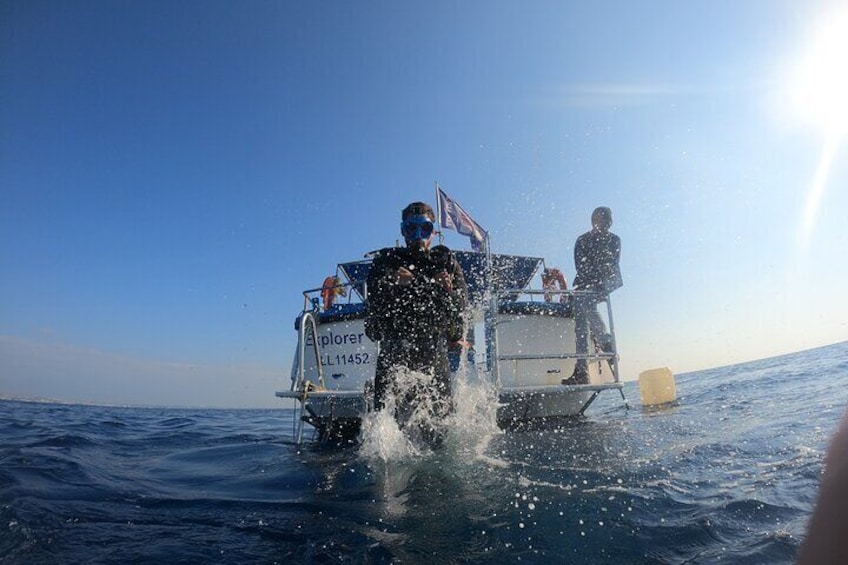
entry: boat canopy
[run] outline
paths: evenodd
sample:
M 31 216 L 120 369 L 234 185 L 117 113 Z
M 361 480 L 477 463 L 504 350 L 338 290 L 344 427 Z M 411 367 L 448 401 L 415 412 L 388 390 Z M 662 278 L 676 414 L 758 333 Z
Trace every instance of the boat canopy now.
M 486 289 L 491 285 L 494 291 L 526 288 L 542 263 L 543 258 L 512 255 L 492 254 L 492 273 L 487 272 L 486 254 L 466 251 L 453 251 L 454 255 L 462 268 L 468 289 L 469 301 L 473 304 L 479 303 L 484 297 Z M 364 298 L 364 287 L 371 265 L 371 260 L 343 263 L 338 266 L 362 300 Z

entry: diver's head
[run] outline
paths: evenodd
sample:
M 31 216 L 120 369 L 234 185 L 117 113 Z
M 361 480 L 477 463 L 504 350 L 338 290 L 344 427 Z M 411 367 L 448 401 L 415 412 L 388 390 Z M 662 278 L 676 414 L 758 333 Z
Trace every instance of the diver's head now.
M 431 206 L 423 202 L 413 202 L 406 207 L 402 212 L 401 232 L 405 240 L 407 247 L 420 250 L 425 250 L 429 248 L 434 232 L 434 227 L 435 215 Z
M 593 228 L 603 231 L 609 230 L 613 223 L 611 209 L 607 207 L 598 207 L 592 212 L 591 220 Z

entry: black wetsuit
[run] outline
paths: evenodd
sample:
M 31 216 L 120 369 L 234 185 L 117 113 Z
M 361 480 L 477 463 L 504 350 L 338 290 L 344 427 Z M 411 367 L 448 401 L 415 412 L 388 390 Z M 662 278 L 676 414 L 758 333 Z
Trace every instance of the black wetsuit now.
M 575 243 L 574 256 L 576 275 L 573 282 L 575 289 L 592 291 L 607 294 L 622 286 L 622 278 L 619 265 L 621 242 L 620 237 L 611 232 L 594 229 L 581 235 Z
M 621 244 L 620 237 L 611 232 L 594 229 L 579 236 L 575 244 L 574 255 L 576 274 L 574 281 L 574 289 L 580 291 L 589 291 L 596 294 L 575 296 L 575 319 L 576 351 L 579 355 L 588 353 L 588 339 L 590 333 L 598 346 L 605 351 L 611 351 L 612 345 L 603 320 L 597 310 L 598 303 L 606 300 L 609 293 L 623 285 L 619 264 Z M 587 363 L 585 359 L 581 359 L 576 362 L 575 373 L 578 384 L 586 382 Z
M 407 248 L 387 248 L 378 252 L 373 261 L 367 280 L 368 313 L 365 324 L 366 335 L 372 340 L 381 342 L 375 377 L 375 409 L 383 409 L 386 395 L 392 383 L 392 370 L 400 366 L 433 375 L 433 386 L 426 391 L 436 395 L 441 415 L 446 414 L 451 410 L 451 384 L 447 353 L 449 342 L 462 340 L 464 332 L 463 314 L 467 300 L 467 289 L 463 274 L 451 251 L 446 246 L 437 246 L 430 250 L 420 251 Z M 401 266 L 413 272 L 412 283 L 405 286 L 396 283 L 396 273 Z M 452 289 L 448 291 L 440 279 L 446 271 L 450 277 Z

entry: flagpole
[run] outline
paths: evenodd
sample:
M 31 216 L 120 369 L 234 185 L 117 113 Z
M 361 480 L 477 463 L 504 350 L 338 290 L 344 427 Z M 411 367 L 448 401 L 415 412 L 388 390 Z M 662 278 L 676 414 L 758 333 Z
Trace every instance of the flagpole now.
M 438 227 L 439 243 L 441 246 L 444 241 L 441 222 L 441 199 L 439 193 L 439 185 L 438 181 L 434 181 L 436 195 L 437 211 L 437 215 L 436 219 Z

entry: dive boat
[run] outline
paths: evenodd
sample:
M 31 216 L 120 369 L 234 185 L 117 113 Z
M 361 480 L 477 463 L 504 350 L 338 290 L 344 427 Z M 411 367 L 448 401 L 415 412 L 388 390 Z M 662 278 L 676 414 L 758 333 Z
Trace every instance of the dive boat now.
M 609 332 L 604 350 L 597 346 L 588 354 L 575 354 L 575 327 L 572 304 L 576 291 L 567 290 L 563 277 L 555 290 L 548 284 L 532 286 L 545 272 L 543 258 L 462 251 L 453 251 L 466 279 L 474 329 L 482 328 L 486 348 L 452 360 L 452 371 L 465 362 L 464 371 L 493 383 L 498 395 L 497 424 L 504 429 L 549 424 L 581 416 L 603 390 L 618 390 L 624 399 L 619 373 L 611 303 L 606 301 Z M 305 423 L 314 428 L 319 439 L 356 437 L 364 413 L 371 409 L 378 346 L 364 334 L 367 298 L 366 280 L 371 264 L 371 259 L 338 264 L 336 276 L 327 278 L 322 286 L 304 291 L 303 309 L 293 323 L 298 336 L 289 389 L 276 392 L 277 397 L 296 400 L 294 441 L 301 443 Z M 586 359 L 589 366 L 589 382 L 585 384 L 561 384 L 571 374 L 578 358 Z M 343 302 L 335 302 L 338 296 L 346 297 Z

